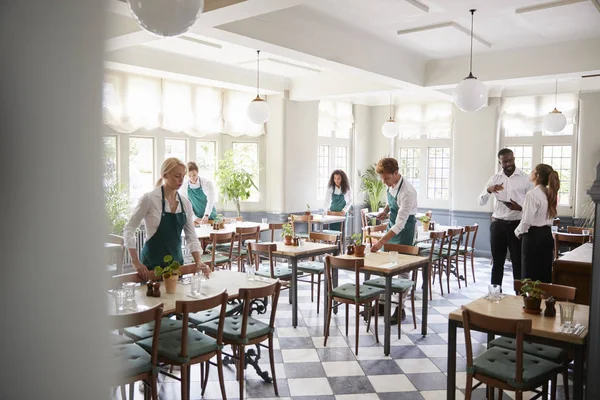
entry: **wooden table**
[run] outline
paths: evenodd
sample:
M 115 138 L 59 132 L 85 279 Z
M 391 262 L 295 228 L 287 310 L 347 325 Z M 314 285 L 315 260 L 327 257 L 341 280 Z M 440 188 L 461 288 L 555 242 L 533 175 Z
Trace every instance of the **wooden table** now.
M 346 222 L 348 215 L 342 216 L 333 215 L 311 214 L 312 218 L 310 222 L 312 224 L 316 224 L 320 225 L 320 230 L 322 233 L 324 225 L 329 225 L 335 223 L 339 223 Z M 342 248 L 345 248 L 345 232 L 342 232 L 341 237 L 341 244 Z M 298 221 L 298 223 L 305 223 L 309 221 Z M 291 221 L 292 217 L 288 217 L 288 221 Z
M 575 287 L 577 288 L 575 303 L 589 305 L 591 297 L 592 259 L 593 243 L 585 243 L 555 260 L 553 264 L 552 279 L 553 283 Z
M 561 325 L 559 311 L 556 317 L 544 317 L 543 313 L 538 315 L 527 314 L 522 311 L 523 301 L 520 296 L 506 296 L 497 303 L 492 302 L 482 298 L 474 301 L 464 306 L 474 311 L 485 315 L 510 319 L 527 319 L 532 321 L 532 330 L 530 334 L 525 336 L 524 340 L 532 341 L 572 350 L 574 355 L 574 370 L 573 399 L 578 400 L 583 400 L 583 373 L 584 351 L 587 342 L 589 319 L 589 307 L 584 305 L 575 305 L 574 322 L 587 326 L 579 336 L 558 332 Z M 456 388 L 456 359 L 457 327 L 462 327 L 462 316 L 460 308 L 449 314 L 448 349 L 447 400 L 454 400 Z M 471 329 L 488 333 L 488 343 L 493 340 L 495 332 L 488 332 L 471 325 Z
M 199 226 L 195 228 L 196 233 L 198 237 L 201 241 L 209 238 L 211 233 L 223 233 L 236 232 L 236 228 L 244 228 L 260 226 L 260 232 L 269 230 L 269 225 L 260 223 L 247 221 L 233 223 L 229 224 L 225 224 L 224 229 L 214 230 L 210 224 L 204 224 Z
M 365 279 L 369 279 L 369 274 L 371 274 L 385 277 L 386 281 L 385 287 L 384 336 L 384 354 L 389 356 L 391 343 L 391 307 L 392 285 L 392 277 L 401 273 L 410 272 L 422 266 L 423 285 L 422 308 L 422 334 L 424 337 L 427 333 L 428 294 L 429 270 L 428 265 L 429 259 L 425 257 L 399 254 L 397 262 L 390 262 L 389 253 L 381 251 L 374 253 L 367 253 L 364 258 L 364 265 Z M 337 269 L 333 269 L 333 273 L 334 287 L 337 283 Z M 339 258 L 352 259 L 358 259 L 358 257 L 351 255 L 343 255 Z M 325 284 L 324 299 L 327 299 L 327 284 Z M 398 318 L 402 318 L 399 312 Z
M 338 255 L 339 251 L 338 245 L 333 245 L 309 242 L 303 242 L 302 246 L 288 246 L 281 242 L 274 242 L 277 246 L 277 250 L 271 254 L 276 258 L 282 258 L 288 260 L 292 270 L 292 277 L 290 283 L 290 293 L 292 308 L 292 324 L 295 329 L 298 323 L 298 310 L 297 281 L 298 273 L 297 266 L 298 260 L 328 254 Z M 268 256 L 267 252 L 259 252 L 253 249 L 253 253 L 261 254 L 263 256 Z M 328 298 L 324 295 L 324 299 Z

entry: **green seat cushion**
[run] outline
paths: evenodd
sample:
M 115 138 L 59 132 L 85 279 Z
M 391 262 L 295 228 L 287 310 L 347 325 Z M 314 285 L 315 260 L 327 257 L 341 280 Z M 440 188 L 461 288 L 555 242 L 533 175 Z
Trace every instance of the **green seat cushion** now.
M 564 349 L 546 345 L 544 345 L 527 341 L 523 341 L 523 352 L 532 355 L 561 364 L 568 360 L 568 352 Z M 500 337 L 488 343 L 490 348 L 495 346 L 516 351 L 516 339 L 505 337 Z
M 129 377 L 132 377 L 142 373 L 148 372 L 152 370 L 151 359 L 151 355 L 136 344 L 121 344 L 112 347 L 114 368 L 110 368 L 112 377 L 111 382 L 119 382 Z
M 473 248 L 469 246 L 464 246 L 464 245 L 460 247 L 459 252 L 460 254 L 469 253 L 475 250 Z
M 412 288 L 415 283 L 411 280 L 399 278 L 393 278 L 392 281 L 392 291 L 396 293 L 406 291 Z M 380 278 L 372 279 L 363 282 L 363 284 L 385 289 L 386 278 L 381 277 Z
M 136 341 L 137 341 L 151 337 L 154 333 L 154 321 L 151 322 L 123 329 L 123 332 L 128 336 Z M 161 334 L 164 333 L 180 329 L 182 328 L 182 321 L 170 319 L 164 316 L 161 321 Z
M 121 335 L 112 333 L 109 333 L 109 338 L 111 345 L 116 345 L 133 344 L 134 342 L 132 339 L 126 336 Z
M 297 267 L 298 271 L 302 271 L 308 273 L 323 273 L 325 268 L 323 262 L 313 261 L 306 261 L 302 262 L 298 262 Z
M 224 243 L 222 244 L 217 244 L 216 246 L 217 252 L 229 252 L 230 244 L 228 243 Z M 205 249 L 205 252 L 208 253 L 212 252 L 212 248 L 213 248 L 212 244 L 208 244 Z
M 275 265 L 273 271 L 274 269 L 274 274 L 273 278 L 286 279 L 291 279 L 292 275 L 292 269 L 286 266 Z M 266 267 L 261 267 L 257 272 L 256 270 L 256 275 L 271 278 L 270 269 L 267 265 Z
M 539 386 L 547 381 L 552 373 L 562 369 L 561 365 L 544 359 L 527 354 L 523 354 L 523 378 L 521 384 L 515 381 L 516 366 L 516 352 L 511 350 L 495 346 L 489 349 L 474 359 L 472 367 L 467 367 L 467 372 L 474 373 L 479 373 L 499 380 L 505 382 L 518 389 L 523 389 L 529 387 L 535 387 Z
M 425 242 L 420 242 L 416 244 L 417 247 L 421 249 L 430 249 L 431 247 L 431 243 Z
M 195 313 L 189 313 L 189 321 L 195 325 L 199 325 L 212 320 L 219 318 L 221 308 L 222 307 L 218 306 L 213 308 Z M 232 315 L 236 313 L 242 309 L 242 306 L 239 302 L 238 304 L 227 304 L 226 309 L 226 316 Z
M 219 347 L 215 339 L 203 333 L 188 327 L 187 348 L 187 357 L 181 357 L 182 331 L 180 330 L 168 332 L 160 335 L 158 343 L 158 352 L 159 356 L 183 364 L 187 363 L 192 359 L 205 354 L 216 351 Z M 148 338 L 139 342 L 138 345 L 148 352 L 152 352 L 152 338 Z
M 215 255 L 215 262 L 216 264 L 220 264 L 230 262 L 230 258 L 226 255 L 225 255 L 217 253 Z M 206 263 L 207 262 L 212 262 L 212 254 L 204 254 L 201 256 L 201 260 Z
M 325 229 L 321 232 L 324 234 L 335 235 L 341 235 L 342 233 L 342 232 L 338 230 L 333 230 Z
M 355 296 L 356 287 L 355 284 L 348 283 L 339 286 L 335 288 L 330 292 L 330 296 L 340 297 L 351 300 L 360 301 L 370 298 L 376 297 L 381 294 L 385 293 L 385 290 L 374 286 L 364 285 L 359 285 L 359 295 L 357 299 Z
M 223 331 L 224 341 L 242 344 L 248 343 L 250 339 L 253 339 L 267 334 L 273 331 L 268 324 L 248 316 L 248 323 L 246 333 L 246 338 L 243 339 L 240 337 L 242 329 L 242 324 L 243 316 L 239 315 L 226 317 L 224 321 Z M 213 320 L 198 326 L 199 329 L 204 331 L 212 336 L 216 335 L 218 331 L 218 320 Z

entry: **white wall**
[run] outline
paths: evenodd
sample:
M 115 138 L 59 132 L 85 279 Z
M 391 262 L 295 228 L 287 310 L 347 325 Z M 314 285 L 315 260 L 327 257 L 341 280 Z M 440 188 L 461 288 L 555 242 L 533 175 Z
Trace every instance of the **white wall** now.
M 261 166 L 265 173 L 265 189 L 264 193 L 265 211 L 272 213 L 280 213 L 285 211 L 285 174 L 286 168 L 285 161 L 286 101 L 282 95 L 272 95 L 267 97 L 267 101 L 270 107 L 270 118 L 266 125 L 267 140 L 265 146 L 265 161 Z
M 586 93 L 580 95 L 579 138 L 577 168 L 577 187 L 576 192 L 577 194 L 575 216 L 580 216 L 582 212 L 582 205 L 589 197 L 586 193 L 589 188 L 596 177 L 596 167 L 600 161 L 600 92 Z

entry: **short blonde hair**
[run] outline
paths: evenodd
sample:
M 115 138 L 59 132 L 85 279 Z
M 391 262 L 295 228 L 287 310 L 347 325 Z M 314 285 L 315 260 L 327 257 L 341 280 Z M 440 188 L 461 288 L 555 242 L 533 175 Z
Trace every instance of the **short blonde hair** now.
M 397 160 L 393 158 L 383 158 L 378 161 L 378 162 L 376 166 L 376 171 L 379 175 L 380 174 L 386 173 L 393 174 L 399 170 L 399 168 Z
M 185 169 L 184 174 L 188 171 L 185 163 L 175 157 L 171 157 L 164 160 L 161 166 L 160 176 L 156 183 L 155 187 L 160 187 L 162 184 L 164 175 L 168 173 L 176 167 L 181 166 Z

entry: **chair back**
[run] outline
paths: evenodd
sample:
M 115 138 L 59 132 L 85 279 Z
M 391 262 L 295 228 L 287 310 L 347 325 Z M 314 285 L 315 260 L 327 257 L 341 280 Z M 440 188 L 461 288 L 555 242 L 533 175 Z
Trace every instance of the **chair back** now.
M 373 226 L 368 226 L 367 229 L 367 235 L 369 242 L 369 243 L 371 246 L 373 245 L 372 240 L 371 234 L 375 232 L 385 232 L 387 228 L 387 225 L 383 224 L 379 225 Z
M 260 268 L 261 262 L 261 258 L 268 258 L 269 264 L 270 277 L 274 279 L 274 273 L 275 261 L 273 257 L 272 253 L 277 250 L 277 243 L 254 243 L 250 242 L 248 245 L 248 253 L 249 263 L 251 264 L 254 262 L 256 270 L 257 272 Z M 263 253 L 267 253 L 267 256 L 262 256 L 257 252 Z
M 237 244 L 238 242 L 237 249 L 237 255 L 241 254 L 242 248 L 244 248 L 244 243 L 249 240 L 252 240 L 256 242 L 260 241 L 260 226 L 253 227 L 236 227 Z
M 243 314 L 241 333 L 240 335 L 243 340 L 246 336 L 248 321 L 252 301 L 256 299 L 262 299 L 267 297 L 271 297 L 271 302 L 269 324 L 272 333 L 273 332 L 275 323 L 275 318 L 278 304 L 278 300 L 281 288 L 281 283 L 278 278 L 272 285 L 259 288 L 240 288 L 238 295 L 238 299 L 242 301 L 243 307 Z
M 116 270 L 117 274 L 123 274 L 123 268 L 127 251 L 124 245 L 124 238 L 121 236 L 113 234 L 108 234 L 106 241 L 108 243 L 120 245 L 121 247 L 119 255 L 115 258 Z
M 595 235 L 594 234 L 594 228 L 590 228 L 577 226 L 567 226 L 567 233 L 579 234 L 583 234 L 583 230 L 587 230 L 589 231 L 591 236 Z
M 420 250 L 417 246 L 413 246 L 400 244 L 390 244 L 388 243 L 383 246 L 384 251 L 396 251 L 401 254 L 414 255 L 418 255 Z
M 470 327 L 475 326 L 486 331 L 515 336 L 516 340 L 516 344 L 515 381 L 521 384 L 523 376 L 523 335 L 531 333 L 532 321 L 528 319 L 510 319 L 500 318 L 484 315 L 473 311 L 464 306 L 461 306 L 466 349 L 467 353 L 467 368 L 473 367 L 473 357 Z
M 553 297 L 559 301 L 574 301 L 576 296 L 577 289 L 574 287 L 562 285 L 547 283 L 540 283 L 536 286 L 540 289 L 544 291 L 543 296 L 544 298 Z M 521 280 L 514 280 L 514 290 L 520 294 L 523 284 Z
M 448 255 L 450 255 L 451 251 L 455 251 L 457 255 L 461 245 L 463 230 L 463 228 L 458 228 L 456 229 L 448 229 L 446 237 L 447 243 L 447 247 Z
M 274 242 L 275 240 L 275 230 L 283 230 L 283 223 L 269 223 L 269 229 L 271 233 L 271 242 Z
M 552 236 L 554 236 L 554 259 L 558 258 L 558 252 L 560 244 L 567 244 L 570 248 L 574 248 L 578 247 L 583 244 L 588 242 L 590 238 L 589 236 L 573 236 L 573 234 L 556 233 Z
M 224 320 L 226 313 L 226 309 L 228 297 L 227 291 L 223 290 L 222 292 L 214 296 L 208 298 L 196 300 L 185 301 L 177 300 L 175 306 L 177 314 L 182 316 L 182 323 L 183 329 L 181 329 L 182 335 L 180 353 L 180 357 L 187 358 L 188 331 L 187 327 L 189 326 L 189 314 L 211 309 L 212 308 L 219 306 L 221 307 L 219 317 L 218 331 L 215 338 L 218 345 L 222 345 L 223 341 L 223 330 Z
M 343 258 L 331 256 L 326 256 L 325 261 L 325 266 L 327 277 L 328 292 L 332 293 L 333 289 L 332 270 L 335 268 L 354 271 L 355 273 L 355 298 L 359 298 L 360 286 L 360 278 L 361 270 L 364 266 L 364 258 Z
M 362 230 L 364 231 L 364 230 L 368 225 L 368 217 L 367 219 L 368 208 L 362 208 L 361 210 L 360 208 L 361 226 Z
M 330 234 L 321 233 L 317 232 L 311 232 L 309 236 L 309 240 L 312 242 L 318 243 L 333 244 L 338 244 L 340 240 L 340 235 Z
M 475 242 L 478 230 L 478 224 L 473 224 L 475 225 L 469 225 L 464 227 L 465 237 L 464 244 L 465 248 L 469 246 L 471 247 L 474 252 L 475 246 Z M 470 242 L 468 241 L 471 240 Z
M 296 225 L 297 223 L 302 224 L 306 224 L 307 226 L 307 234 L 310 235 L 312 222 L 314 218 L 313 215 L 296 215 L 292 214 L 291 216 L 291 220 L 292 228 L 294 235 L 296 235 Z
M 429 255 L 429 263 L 433 262 L 433 256 L 436 255 L 437 250 L 437 255 L 441 260 L 443 252 L 443 246 L 446 236 L 446 231 L 431 231 L 430 234 L 431 245 Z
M 234 245 L 235 232 L 225 232 L 221 233 L 215 232 L 211 232 L 209 239 L 212 245 L 210 266 L 214 271 L 215 265 L 215 259 L 217 252 L 217 244 L 229 244 L 228 249 L 228 257 L 230 261 L 232 258 L 232 253 Z

